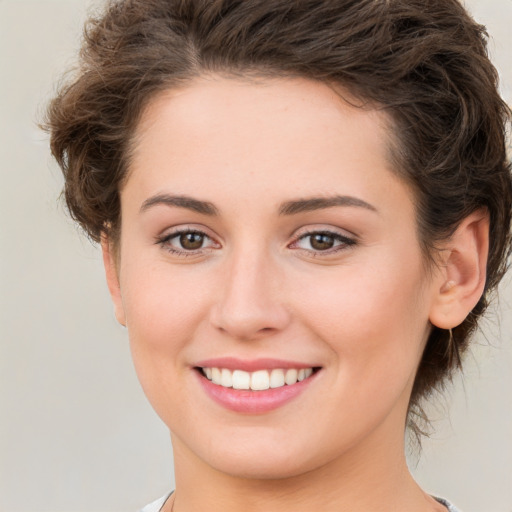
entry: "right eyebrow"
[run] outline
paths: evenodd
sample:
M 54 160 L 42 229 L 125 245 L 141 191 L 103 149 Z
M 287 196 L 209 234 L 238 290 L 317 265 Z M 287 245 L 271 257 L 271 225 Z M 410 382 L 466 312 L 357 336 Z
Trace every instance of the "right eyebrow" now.
M 366 209 L 377 213 L 377 208 L 362 199 L 353 196 L 339 195 L 338 196 L 328 197 L 314 197 L 288 201 L 282 204 L 279 210 L 279 215 L 294 215 L 299 213 L 312 211 L 340 206 L 345 207 L 357 207 Z
M 145 200 L 140 209 L 140 213 L 144 212 L 153 207 L 159 205 L 174 206 L 172 207 L 184 208 L 204 215 L 213 216 L 218 215 L 218 209 L 210 202 L 195 199 L 189 196 L 164 194 L 157 194 Z

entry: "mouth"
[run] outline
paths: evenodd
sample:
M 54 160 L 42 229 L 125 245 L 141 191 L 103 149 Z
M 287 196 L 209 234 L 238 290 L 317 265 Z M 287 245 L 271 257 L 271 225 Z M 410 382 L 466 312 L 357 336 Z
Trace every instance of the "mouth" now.
M 196 367 L 196 370 L 205 378 L 215 385 L 225 388 L 229 388 L 236 390 L 262 391 L 292 386 L 308 379 L 321 368 L 317 367 L 301 368 L 281 368 L 263 369 L 251 372 L 240 369 L 234 369 L 214 367 Z
M 201 387 L 208 397 L 224 408 L 237 413 L 250 414 L 263 414 L 275 410 L 296 399 L 309 389 L 316 389 L 314 382 L 318 380 L 322 366 L 309 366 L 301 362 L 296 362 L 271 358 L 261 358 L 253 360 L 246 360 L 230 357 L 204 360 L 196 363 L 193 368 Z

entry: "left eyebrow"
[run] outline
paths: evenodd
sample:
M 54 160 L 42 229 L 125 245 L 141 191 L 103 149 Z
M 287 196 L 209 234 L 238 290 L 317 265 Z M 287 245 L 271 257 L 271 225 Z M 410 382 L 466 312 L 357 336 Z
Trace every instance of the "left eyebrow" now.
M 141 213 L 157 205 L 163 205 L 187 209 L 204 215 L 213 216 L 218 215 L 218 210 L 213 203 L 206 201 L 198 200 L 189 196 L 163 194 L 159 194 L 146 199 L 143 203 L 140 209 Z
M 339 195 L 331 197 L 314 197 L 288 201 L 282 204 L 279 209 L 279 215 L 292 215 L 300 213 L 335 207 L 341 206 L 344 207 L 354 207 L 363 208 L 374 212 L 378 212 L 377 208 L 363 200 L 352 196 Z

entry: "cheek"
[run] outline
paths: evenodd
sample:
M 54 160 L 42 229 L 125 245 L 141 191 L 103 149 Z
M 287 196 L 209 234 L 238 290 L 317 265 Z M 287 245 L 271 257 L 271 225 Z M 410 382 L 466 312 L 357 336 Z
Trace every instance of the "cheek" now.
M 190 372 L 187 359 L 187 347 L 195 337 L 202 317 L 205 313 L 203 296 L 206 287 L 198 288 L 193 280 L 183 278 L 182 273 L 173 272 L 168 265 L 144 265 L 141 258 L 135 258 L 133 267 L 127 259 L 121 284 L 133 363 L 140 383 L 145 394 L 155 410 L 166 424 L 170 425 L 180 421 L 178 411 L 183 411 L 187 404 L 186 374 Z
M 303 304 L 304 318 L 315 337 L 329 347 L 335 371 L 331 373 L 330 389 L 335 390 L 328 399 L 327 412 L 344 410 L 344 414 L 323 418 L 337 424 L 339 428 L 348 428 L 343 421 L 344 415 L 350 415 L 350 428 L 355 439 L 360 433 L 369 431 L 392 411 L 397 411 L 399 422 L 404 421 L 411 389 L 423 349 L 428 322 L 424 300 L 419 294 L 422 272 L 421 266 L 417 271 L 394 269 L 382 266 L 374 272 L 367 268 L 364 273 L 357 272 L 355 268 L 336 279 L 326 279 L 321 287 L 317 285 Z
M 407 255 L 399 260 L 392 258 L 376 266 L 360 264 L 340 269 L 338 273 L 326 274 L 324 278 L 308 284 L 308 294 L 302 294 L 303 300 L 301 307 L 304 317 L 312 330 L 316 331 L 317 336 L 330 346 L 341 366 L 346 368 L 340 375 L 379 374 L 393 378 L 414 372 L 421 356 L 425 335 L 428 330 L 428 306 L 422 284 L 424 278 L 421 258 L 416 255 Z M 409 261 L 407 267 L 395 264 L 394 261 Z
M 184 348 L 193 340 L 205 314 L 205 303 L 204 296 L 209 286 L 199 286 L 199 279 L 189 279 L 184 272 L 174 272 L 170 266 L 162 263 L 144 265 L 143 259 L 134 257 L 132 266 L 130 260 L 126 260 L 121 279 L 122 294 L 133 359 L 141 384 L 146 388 L 145 381 L 159 375 L 171 380 L 182 371 L 186 364 Z
M 134 256 L 126 261 L 121 276 L 121 287 L 125 312 L 129 329 L 132 334 L 147 333 L 153 332 L 154 336 L 148 336 L 144 342 L 157 344 L 163 341 L 160 336 L 167 338 L 167 345 L 170 341 L 170 337 L 181 337 L 200 312 L 202 299 L 206 286 L 199 286 L 202 277 L 191 278 L 183 271 L 177 272 L 169 265 L 164 262 L 145 262 L 142 257 L 138 258 Z

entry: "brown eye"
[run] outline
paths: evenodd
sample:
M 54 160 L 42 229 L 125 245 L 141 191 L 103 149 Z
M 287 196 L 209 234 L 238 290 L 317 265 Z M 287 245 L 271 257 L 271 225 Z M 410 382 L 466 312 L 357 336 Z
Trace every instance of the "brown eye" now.
M 316 234 L 310 235 L 310 241 L 311 247 L 315 250 L 322 251 L 330 249 L 335 246 L 335 238 L 331 235 L 323 233 L 318 233 Z
M 179 242 L 181 247 L 186 250 L 196 250 L 202 248 L 205 240 L 205 235 L 200 233 L 192 232 L 182 233 L 179 237 Z
M 170 253 L 176 256 L 196 256 L 209 254 L 211 249 L 220 248 L 220 245 L 202 231 L 190 228 L 177 231 L 166 235 L 156 240 L 156 243 Z
M 313 232 L 310 232 L 303 235 L 291 245 L 291 247 L 301 249 L 316 254 L 324 253 L 329 254 L 345 249 L 356 244 L 356 240 L 334 232 L 324 231 L 317 231 Z

